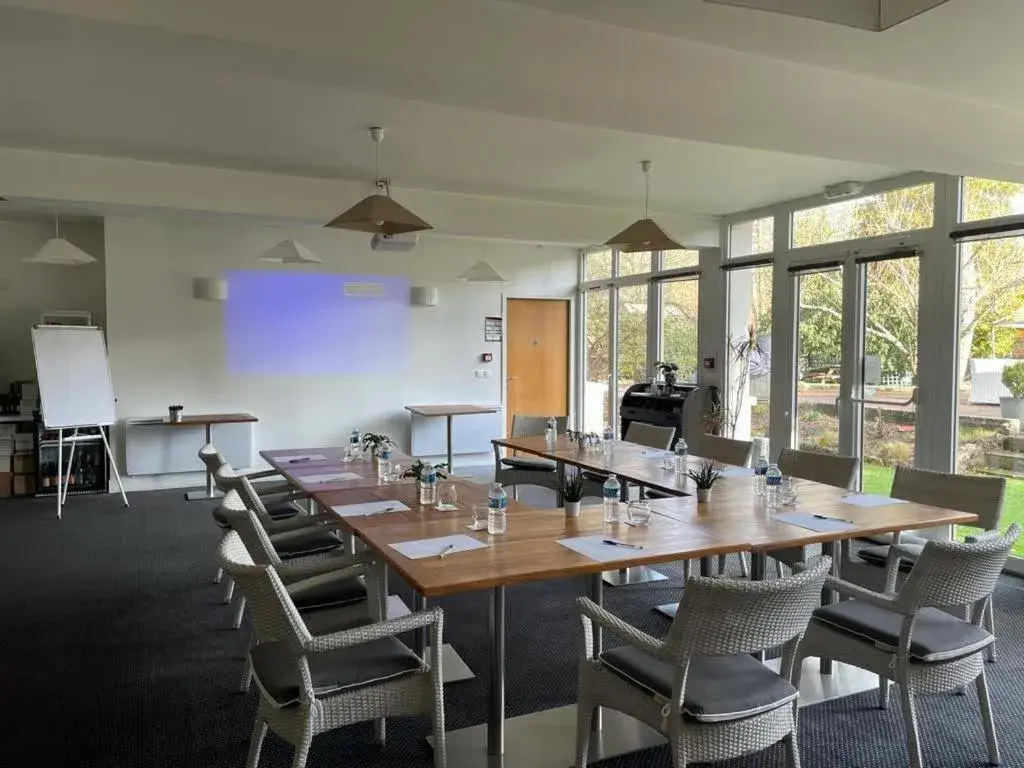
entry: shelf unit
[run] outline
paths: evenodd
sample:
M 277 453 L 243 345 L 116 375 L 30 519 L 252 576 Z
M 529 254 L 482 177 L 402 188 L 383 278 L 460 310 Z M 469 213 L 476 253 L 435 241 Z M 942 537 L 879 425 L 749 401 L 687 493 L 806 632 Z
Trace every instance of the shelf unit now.
M 104 427 L 80 428 L 78 436 L 73 444 L 68 440 L 74 430 L 65 430 L 62 463 L 63 474 L 68 477 L 69 467 L 68 463 L 71 459 L 69 482 L 67 495 L 99 494 L 108 492 L 109 463 L 100 432 Z M 45 429 L 42 424 L 37 424 L 35 447 L 36 468 L 35 497 L 55 496 L 57 492 L 57 462 L 57 431 Z

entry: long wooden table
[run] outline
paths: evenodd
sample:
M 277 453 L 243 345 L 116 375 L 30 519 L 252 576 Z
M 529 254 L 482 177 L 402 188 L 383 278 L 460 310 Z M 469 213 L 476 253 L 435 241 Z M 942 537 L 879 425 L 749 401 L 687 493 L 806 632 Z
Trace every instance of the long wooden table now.
M 355 461 L 345 461 L 348 446 L 330 446 L 325 447 L 260 451 L 260 456 L 290 482 L 306 491 L 351 490 L 369 487 L 387 487 L 396 484 L 379 479 L 376 464 L 370 457 Z M 349 473 L 359 476 L 348 480 L 310 483 L 304 482 L 303 477 L 326 474 Z M 392 461 L 408 469 L 412 461 L 410 456 L 392 451 Z M 323 460 L 300 460 L 313 455 L 324 456 Z M 415 484 L 411 477 L 396 481 L 403 484 Z

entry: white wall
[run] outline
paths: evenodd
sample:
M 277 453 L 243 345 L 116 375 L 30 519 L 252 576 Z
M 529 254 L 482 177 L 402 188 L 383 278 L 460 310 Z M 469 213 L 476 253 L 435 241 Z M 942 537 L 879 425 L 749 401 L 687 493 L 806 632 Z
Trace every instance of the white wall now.
M 501 402 L 502 392 L 498 350 L 483 341 L 483 316 L 501 314 L 502 296 L 572 296 L 578 275 L 575 249 L 424 236 L 411 254 L 371 253 L 367 235 L 323 229 L 289 230 L 177 219 L 107 217 L 106 222 L 108 344 L 119 418 L 162 415 L 169 403 L 180 403 L 193 412 L 250 411 L 261 419 L 256 431 L 256 449 L 328 445 L 346 440 L 350 428 L 389 432 L 407 450 L 409 422 L 405 404 L 432 402 Z M 290 269 L 408 276 L 415 285 L 435 285 L 441 291 L 438 307 L 413 307 L 413 352 L 409 376 L 311 375 L 239 376 L 226 371 L 221 316 L 224 304 L 192 299 L 191 286 L 194 277 L 218 276 L 228 269 Z M 260 253 L 292 234 L 326 261 L 322 266 L 278 267 L 258 261 Z M 503 284 L 464 283 L 456 276 L 480 259 L 488 259 L 509 281 Z M 129 478 L 128 488 L 170 487 L 199 484 L 199 475 Z M 495 351 L 494 378 L 474 378 L 479 353 Z
M 54 233 L 53 223 L 49 221 L 0 221 L 0 391 L 6 392 L 11 381 L 36 378 L 30 333 L 31 326 L 39 322 L 43 310 L 86 310 L 92 312 L 94 323 L 103 325 L 105 320 L 104 246 L 102 221 L 97 219 L 61 225 L 61 234 L 96 258 L 97 263 L 80 266 L 67 266 L 23 263 L 23 259 L 34 255 Z

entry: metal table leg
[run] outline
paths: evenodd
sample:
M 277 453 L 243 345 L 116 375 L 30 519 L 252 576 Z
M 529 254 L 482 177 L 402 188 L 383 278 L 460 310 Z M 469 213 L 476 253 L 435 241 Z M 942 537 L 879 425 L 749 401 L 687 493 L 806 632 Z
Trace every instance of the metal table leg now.
M 753 581 L 762 581 L 766 579 L 767 571 L 767 554 L 763 551 L 753 551 L 751 554 L 750 579 Z M 760 651 L 755 654 L 756 658 L 763 663 L 765 660 L 765 651 Z
M 495 586 L 491 594 L 489 623 L 490 657 L 488 705 L 487 754 L 493 756 L 502 755 L 504 751 L 505 711 L 505 586 Z
M 602 574 L 595 574 L 589 577 L 590 599 L 599 606 L 603 606 L 603 583 Z M 595 657 L 600 655 L 603 649 L 603 629 L 596 624 L 593 628 L 593 648 Z M 600 707 L 596 707 L 592 721 L 592 730 L 596 732 L 601 730 L 602 726 L 602 711 Z
M 448 414 L 446 418 L 447 438 L 447 469 L 450 474 L 454 474 L 453 463 L 453 446 L 452 442 L 453 420 L 453 415 Z
M 214 486 L 214 479 L 213 475 L 207 467 L 205 475 L 206 483 L 205 494 L 201 491 L 192 491 L 186 492 L 185 497 L 187 501 L 219 498 Z M 212 444 L 212 423 L 205 423 L 205 430 L 206 444 Z
M 822 554 L 828 556 L 832 557 L 832 562 L 831 571 L 832 575 L 838 576 L 839 570 L 839 557 L 837 553 L 840 549 L 839 543 L 834 541 L 822 542 Z M 819 661 L 819 669 L 821 674 L 832 674 L 833 664 L 832 659 L 821 657 Z M 824 588 L 822 591 L 821 601 L 823 605 L 828 605 L 836 601 L 836 593 L 832 589 Z

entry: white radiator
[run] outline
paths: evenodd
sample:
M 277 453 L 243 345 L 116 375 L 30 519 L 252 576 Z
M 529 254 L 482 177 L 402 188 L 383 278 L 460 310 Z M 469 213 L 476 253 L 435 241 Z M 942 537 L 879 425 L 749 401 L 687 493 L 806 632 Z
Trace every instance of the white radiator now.
M 452 441 L 454 455 L 478 454 L 492 451 L 491 439 L 504 437 L 505 427 L 505 414 L 499 407 L 499 411 L 495 413 L 459 415 L 453 416 Z M 446 417 L 423 417 L 412 413 L 411 432 L 411 455 L 418 457 L 437 457 L 447 455 Z

